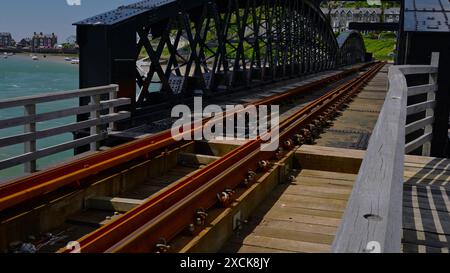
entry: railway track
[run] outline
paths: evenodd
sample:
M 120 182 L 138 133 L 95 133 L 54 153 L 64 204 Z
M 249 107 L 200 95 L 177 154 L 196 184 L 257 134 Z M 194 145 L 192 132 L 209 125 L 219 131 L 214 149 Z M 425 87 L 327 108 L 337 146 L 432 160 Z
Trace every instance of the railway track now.
M 77 187 L 84 183 L 88 183 L 84 179 L 100 173 L 105 170 L 107 170 L 136 159 L 145 159 L 161 153 L 161 151 L 168 150 L 181 144 L 172 139 L 170 129 L 155 135 L 127 143 L 116 148 L 79 159 L 60 166 L 54 167 L 41 172 L 36 173 L 5 183 L 0 186 L 0 211 L 7 209 L 40 196 L 50 193 L 67 186 L 72 187 Z M 289 90 L 283 93 L 266 98 L 254 103 L 255 105 L 272 104 L 282 104 L 285 99 L 313 90 L 316 90 L 342 79 L 358 71 L 361 68 L 354 68 L 324 79 L 319 81 L 313 82 L 303 86 Z
M 118 198 L 142 200 L 106 217 L 107 223 L 89 227 L 78 234 L 87 234 L 78 240 L 82 252 L 170 252 L 169 242 L 180 233 L 187 231 L 192 234 L 198 233 L 202 228 L 208 209 L 219 204 L 225 208 L 233 198 L 233 194 L 238 187 L 246 187 L 261 176 L 267 168 L 294 147 L 313 140 L 320 132 L 320 128 L 326 125 L 355 93 L 381 68 L 383 64 L 375 64 L 366 72 L 327 93 L 313 102 L 289 115 L 280 124 L 280 142 L 283 147 L 273 152 L 260 151 L 260 147 L 263 142 L 260 138 L 224 149 L 217 155 L 204 158 L 196 164 L 174 168 L 163 177 L 155 177 L 140 191 L 122 193 Z M 192 153 L 183 153 L 192 150 L 192 146 L 199 146 L 190 141 L 175 142 L 168 130 L 157 135 L 123 145 L 101 153 L 90 156 L 62 166 L 8 183 L 0 188 L 0 211 L 13 211 L 24 204 L 34 204 L 43 198 L 64 192 L 71 192 L 94 185 L 103 172 L 114 169 L 126 164 L 136 165 L 140 162 L 152 160 L 172 151 L 180 151 L 184 156 L 192 159 Z M 318 89 L 352 74 L 356 70 L 350 70 L 340 74 L 260 100 L 254 105 L 282 104 L 288 100 L 295 101 L 295 97 L 314 89 Z M 58 252 L 71 252 L 64 248 Z M 191 133 L 200 128 L 191 128 Z

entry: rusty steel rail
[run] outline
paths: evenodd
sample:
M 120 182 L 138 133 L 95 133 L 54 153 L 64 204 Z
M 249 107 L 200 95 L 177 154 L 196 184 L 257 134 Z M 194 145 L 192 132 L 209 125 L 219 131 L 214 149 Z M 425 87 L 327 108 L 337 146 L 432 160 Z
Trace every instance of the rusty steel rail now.
M 85 236 L 79 240 L 82 252 L 141 252 L 166 251 L 164 242 L 169 241 L 188 227 L 194 227 L 197 231 L 202 226 L 195 226 L 196 218 L 201 218 L 205 211 L 218 203 L 217 194 L 232 190 L 254 180 L 264 171 L 259 164 L 262 160 L 269 161 L 281 156 L 296 145 L 300 145 L 317 133 L 321 125 L 332 119 L 338 110 L 343 108 L 348 100 L 358 92 L 381 69 L 384 64 L 380 63 L 372 67 L 369 71 L 326 94 L 295 113 L 280 124 L 280 142 L 283 148 L 273 152 L 260 151 L 260 146 L 263 142 L 260 138 L 250 141 L 227 154 L 223 157 L 176 184 L 170 186 L 147 200 L 141 205 L 129 211 L 110 224 L 104 226 Z M 63 249 L 59 252 L 70 252 L 70 250 Z M 255 177 L 255 172 L 260 172 Z
M 16 206 L 22 203 L 55 191 L 68 186 L 75 188 L 80 187 L 84 183 L 88 183 L 87 178 L 137 159 L 147 159 L 154 155 L 159 153 L 172 145 L 180 145 L 180 143 L 175 141 L 172 137 L 170 130 L 167 130 L 153 136 L 134 141 L 118 146 L 106 151 L 100 152 L 81 158 L 60 166 L 58 166 L 4 183 L 0 187 L 0 211 Z M 279 103 L 287 98 L 313 89 L 322 87 L 328 84 L 344 78 L 371 64 L 365 64 L 363 66 L 346 70 L 338 74 L 290 90 L 284 93 L 275 95 L 261 100 L 253 105 L 266 105 Z M 191 133 L 202 128 L 191 128 Z

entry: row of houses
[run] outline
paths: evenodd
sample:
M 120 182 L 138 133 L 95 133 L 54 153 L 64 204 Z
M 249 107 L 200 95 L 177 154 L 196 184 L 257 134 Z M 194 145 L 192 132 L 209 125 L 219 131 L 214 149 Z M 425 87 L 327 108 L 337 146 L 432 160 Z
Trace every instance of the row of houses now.
M 51 48 L 55 48 L 58 43 L 58 38 L 54 33 L 50 34 L 45 34 L 41 32 L 40 33 L 34 32 L 32 38 L 25 38 L 17 42 L 13 40 L 11 33 L 7 32 L 0 32 L 0 48 L 13 47 L 25 48 L 29 48 L 34 51 L 40 49 Z
M 49 48 L 55 48 L 58 42 L 58 38 L 57 37 L 54 33 L 50 34 L 43 34 L 42 32 L 38 33 L 34 32 L 34 34 L 31 41 L 31 46 L 32 50 L 40 49 L 44 48 L 48 49 Z
M 350 22 L 369 22 L 373 23 L 380 22 L 399 22 L 400 16 L 400 8 L 389 8 L 384 10 L 384 11 L 380 8 L 339 8 L 330 10 L 323 8 L 322 10 L 325 15 L 330 15 L 330 19 L 332 27 L 335 32 L 339 32 L 347 30 Z

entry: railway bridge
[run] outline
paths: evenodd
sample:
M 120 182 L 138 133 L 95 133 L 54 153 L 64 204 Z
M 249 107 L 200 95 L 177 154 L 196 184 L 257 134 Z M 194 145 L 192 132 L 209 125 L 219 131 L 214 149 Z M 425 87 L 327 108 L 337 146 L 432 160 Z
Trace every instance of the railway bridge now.
M 24 116 L 0 120 L 0 129 L 23 125 L 24 133 L 0 138 L 0 147 L 24 145 L 24 154 L 0 160 L 0 171 L 23 164 L 25 175 L 0 183 L 0 250 L 12 252 L 85 252 L 89 253 L 156 252 L 448 252 L 450 231 L 448 128 L 448 35 L 439 18 L 448 11 L 442 1 L 405 1 L 402 5 L 397 64 L 376 61 L 366 50 L 362 36 L 356 31 L 345 32 L 336 37 L 319 7 L 320 1 L 298 0 L 145 0 L 75 23 L 80 51 L 80 89 L 0 101 L 0 109 L 23 107 Z M 170 129 L 177 122 L 170 111 L 175 105 L 194 106 L 195 100 L 218 106 L 205 117 L 196 112 L 175 131 Z M 39 170 L 39 160 L 53 154 L 73 149 L 74 159 Z M 43 113 L 39 111 L 40 105 L 68 99 L 80 102 L 76 107 Z M 244 121 L 212 139 L 194 137 L 206 131 L 222 133 L 219 125 L 240 116 Z M 72 132 L 74 140 L 39 149 L 40 139 Z M 39 129 L 39 122 L 73 116 L 75 122 L 48 129 Z M 249 110 L 251 106 L 278 106 L 278 110 L 254 113 Z M 275 149 L 264 150 L 269 137 L 278 143 Z M 440 26 L 436 28 L 421 28 L 423 22 Z M 425 43 L 424 38 L 441 43 Z M 271 129 L 261 131 L 262 123 Z

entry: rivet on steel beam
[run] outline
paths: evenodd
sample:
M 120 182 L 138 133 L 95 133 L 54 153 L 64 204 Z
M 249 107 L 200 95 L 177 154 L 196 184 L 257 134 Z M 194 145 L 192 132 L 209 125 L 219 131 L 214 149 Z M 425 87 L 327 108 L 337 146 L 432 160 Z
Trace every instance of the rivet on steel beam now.
M 235 193 L 235 191 L 231 189 L 226 189 L 226 190 L 222 192 L 217 194 L 217 196 L 222 207 L 227 207 L 231 204 L 232 200 L 232 197 Z
M 258 162 L 258 165 L 259 169 L 263 171 L 266 170 L 269 165 L 269 162 L 265 160 L 262 160 Z
M 204 225 L 205 222 L 208 215 L 204 209 L 198 209 L 195 214 L 195 224 L 198 226 L 200 226 Z
M 281 159 L 283 154 L 283 150 L 284 152 L 283 148 L 279 147 L 281 148 L 278 148 L 275 154 L 275 156 L 277 159 Z
M 295 135 L 294 136 L 294 140 L 295 140 L 297 145 L 303 145 L 305 143 L 305 139 L 301 134 L 297 134 Z
M 301 132 L 306 141 L 306 143 L 311 144 L 311 143 L 313 140 L 312 135 L 310 130 L 308 129 L 303 128 L 302 130 L 301 128 Z
M 296 176 L 292 175 L 291 174 L 288 178 L 288 182 L 292 183 L 292 182 L 296 181 Z
M 243 182 L 244 187 L 247 187 L 250 183 L 249 179 L 247 178 L 245 178 Z
M 234 195 L 235 194 L 235 190 L 231 189 L 225 189 L 225 192 L 231 195 Z
M 292 148 L 294 143 L 293 142 L 291 139 L 289 139 L 284 142 L 284 147 L 289 150 L 290 149 Z
M 191 224 L 189 224 L 187 228 L 187 232 L 192 235 L 194 234 L 195 230 L 195 226 L 192 222 Z
M 248 170 L 247 175 L 243 182 L 243 184 L 245 187 L 249 186 L 250 183 L 253 182 L 256 176 L 256 173 L 254 171 L 250 170 Z
M 170 246 L 167 242 L 166 239 L 162 238 L 161 238 L 159 243 L 156 244 L 157 252 L 158 253 L 166 253 L 170 250 Z
M 222 206 L 225 206 L 223 205 L 228 204 L 230 198 L 228 194 L 224 192 L 222 192 L 217 194 L 217 197 Z

